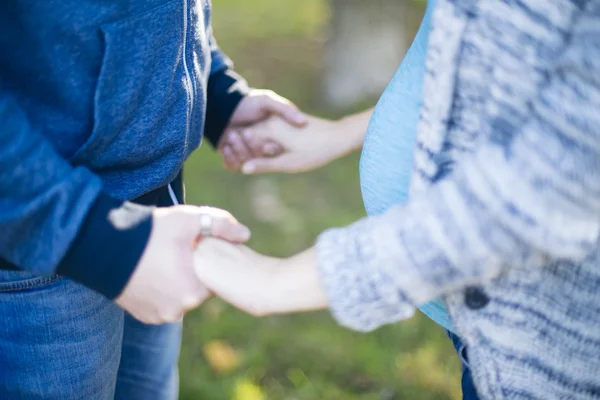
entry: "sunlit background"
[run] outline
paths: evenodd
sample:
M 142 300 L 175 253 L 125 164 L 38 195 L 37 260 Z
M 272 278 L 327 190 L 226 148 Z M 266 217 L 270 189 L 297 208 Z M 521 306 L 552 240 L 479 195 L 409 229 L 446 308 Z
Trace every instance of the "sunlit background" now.
M 460 391 L 459 364 L 449 341 L 442 330 L 421 314 L 409 321 L 385 327 L 371 334 L 360 334 L 338 327 L 327 313 L 255 319 L 237 311 L 217 300 L 213 300 L 186 317 L 180 366 L 181 382 L 181 399 L 235 400 L 398 399 L 458 399 Z M 366 3 L 385 14 L 384 3 L 405 1 L 395 0 L 213 0 L 215 34 L 221 47 L 236 62 L 236 69 L 246 77 L 252 86 L 270 88 L 291 99 L 304 109 L 324 117 L 336 117 L 374 104 L 372 96 L 353 99 L 349 104 L 336 100 L 335 90 L 328 87 L 328 75 L 337 74 L 336 67 L 326 56 L 335 34 L 331 18 L 337 7 L 345 7 L 357 2 Z M 358 153 L 315 172 L 293 176 L 283 175 L 248 177 L 223 170 L 218 156 L 205 144 L 186 165 L 187 201 L 194 204 L 208 204 L 227 209 L 254 230 L 250 246 L 269 255 L 286 256 L 310 246 L 321 231 L 330 227 L 344 225 L 364 216 L 358 181 Z M 423 4 L 407 2 L 397 23 L 408 43 L 420 20 Z M 364 17 L 372 29 L 374 45 L 389 36 L 382 35 L 376 13 Z M 361 46 L 343 45 L 353 52 L 349 60 L 361 58 Z M 348 81 L 348 85 L 358 84 L 358 80 Z M 375 65 L 379 58 L 369 60 Z

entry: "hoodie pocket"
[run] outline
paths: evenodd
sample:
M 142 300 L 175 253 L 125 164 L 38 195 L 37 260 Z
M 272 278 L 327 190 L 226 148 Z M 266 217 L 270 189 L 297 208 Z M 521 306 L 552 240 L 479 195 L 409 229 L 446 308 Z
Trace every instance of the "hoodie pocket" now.
M 104 42 L 104 55 L 96 87 L 94 102 L 94 127 L 91 137 L 73 157 L 72 163 L 82 163 L 96 171 L 109 171 L 117 173 L 151 165 L 169 158 L 178 159 L 187 150 L 194 89 L 185 64 L 187 28 L 187 0 L 171 0 L 156 8 L 120 21 L 102 25 L 101 31 Z

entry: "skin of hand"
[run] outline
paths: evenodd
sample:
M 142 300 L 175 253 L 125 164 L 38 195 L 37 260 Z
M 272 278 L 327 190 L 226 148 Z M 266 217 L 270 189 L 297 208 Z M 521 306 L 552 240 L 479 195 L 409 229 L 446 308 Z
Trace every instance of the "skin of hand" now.
M 327 308 L 327 300 L 320 283 L 313 248 L 288 259 L 281 259 L 265 256 L 257 253 L 245 246 L 236 245 L 212 238 L 204 238 L 199 244 L 195 254 L 197 275 L 204 284 L 219 297 L 245 312 L 255 316 L 260 316 L 317 310 Z
M 242 134 L 248 146 L 254 150 L 254 154 L 259 153 L 263 154 L 243 164 L 242 173 L 251 174 L 271 172 L 281 172 L 294 173 L 312 170 L 323 166 L 338 158 L 358 149 L 362 148 L 366 131 L 372 114 L 372 109 L 335 121 L 309 116 L 307 124 L 301 128 L 293 127 L 276 117 L 271 118 L 244 130 Z M 282 153 L 276 144 L 283 148 Z
M 307 117 L 293 103 L 271 91 L 254 89 L 240 102 L 233 114 L 229 124 L 218 145 L 218 150 L 222 155 L 225 168 L 233 170 L 239 170 L 244 162 L 249 159 L 258 156 L 262 156 L 262 153 L 256 154 L 253 151 L 246 143 L 241 134 L 241 130 L 260 122 L 272 116 L 277 116 L 284 120 L 292 126 L 297 127 L 303 127 L 307 122 Z M 280 147 L 273 145 L 272 148 L 276 155 L 283 150 Z
M 140 260 L 122 294 L 116 299 L 116 303 L 140 321 L 149 324 L 159 324 L 179 321 L 185 312 L 198 306 L 212 295 L 197 277 L 194 266 L 195 248 L 199 240 L 202 214 L 210 214 L 213 218 L 213 235 L 232 242 L 241 243 L 249 239 L 250 231 L 226 211 L 210 207 L 175 206 L 167 208 L 158 208 L 153 211 L 153 226 L 147 246 Z

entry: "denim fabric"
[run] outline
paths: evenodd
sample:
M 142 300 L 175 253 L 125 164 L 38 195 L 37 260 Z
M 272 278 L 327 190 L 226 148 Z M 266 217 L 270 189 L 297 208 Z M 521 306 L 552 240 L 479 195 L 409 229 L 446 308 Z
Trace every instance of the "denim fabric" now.
M 471 369 L 468 360 L 467 348 L 458 336 L 450 331 L 446 331 L 448 336 L 452 342 L 455 349 L 461 361 L 462 379 L 461 377 L 462 400 L 479 400 L 479 397 L 476 391 L 471 374 Z
M 124 319 L 124 328 L 121 355 L 121 361 L 117 376 L 115 400 L 172 400 L 178 399 L 179 378 L 177 365 L 180 351 L 182 332 L 182 323 L 154 326 L 141 323 L 126 313 Z
M 360 167 L 362 193 L 368 215 L 379 215 L 393 206 L 407 201 L 413 164 L 413 157 L 417 125 L 422 98 L 422 92 L 425 58 L 431 13 L 435 5 L 435 0 L 428 2 L 428 9 L 417 35 L 400 67 L 375 108 L 373 116 L 367 132 Z M 443 300 L 438 299 L 419 306 L 421 311 L 446 329 L 452 329 L 450 318 Z
M 110 399 L 145 400 L 176 400 L 178 391 L 177 368 L 181 334 L 181 324 L 150 326 L 139 323 L 106 298 L 72 281 L 56 277 L 37 277 L 28 273 L 0 270 L 0 380 L 0 398 L 15 400 L 106 400 Z

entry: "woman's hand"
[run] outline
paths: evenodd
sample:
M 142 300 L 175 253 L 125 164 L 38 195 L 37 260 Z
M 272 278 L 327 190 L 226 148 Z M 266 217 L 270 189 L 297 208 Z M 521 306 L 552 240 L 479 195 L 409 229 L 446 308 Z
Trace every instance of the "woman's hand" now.
M 213 292 L 224 300 L 248 313 L 258 316 L 266 315 L 272 313 L 275 299 L 273 283 L 276 266 L 279 260 L 260 255 L 246 247 L 234 245 L 217 239 L 205 238 L 198 245 L 195 255 L 196 272 L 201 281 Z
M 299 128 L 290 125 L 280 118 L 273 117 L 265 121 L 243 131 L 242 135 L 246 143 L 253 150 L 252 154 L 265 154 L 269 157 L 254 158 L 242 165 L 242 173 L 249 174 L 272 172 L 284 172 L 293 173 L 311 170 L 321 167 L 338 158 L 362 147 L 364 137 L 372 111 L 368 111 L 336 121 L 327 120 L 315 117 L 309 117 L 306 126 Z
M 223 157 L 224 166 L 228 169 L 235 170 L 239 170 L 242 164 L 253 157 L 262 156 L 263 153 L 253 153 L 239 133 L 244 128 L 251 127 L 260 122 L 265 120 L 271 116 L 278 116 L 294 127 L 303 127 L 307 122 L 307 116 L 297 108 L 293 103 L 286 99 L 269 90 L 263 90 L 253 89 L 247 96 L 242 99 L 231 117 L 229 124 L 221 138 L 218 146 L 218 150 Z
M 312 250 L 288 259 L 281 259 L 264 256 L 244 246 L 231 244 L 217 239 L 205 238 L 199 244 L 195 255 L 196 271 L 201 281 L 215 294 L 236 307 L 250 314 L 257 316 L 313 310 L 325 308 L 327 303 L 319 282 Z

